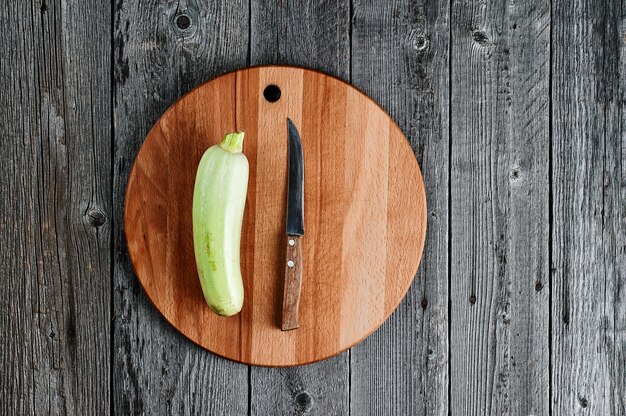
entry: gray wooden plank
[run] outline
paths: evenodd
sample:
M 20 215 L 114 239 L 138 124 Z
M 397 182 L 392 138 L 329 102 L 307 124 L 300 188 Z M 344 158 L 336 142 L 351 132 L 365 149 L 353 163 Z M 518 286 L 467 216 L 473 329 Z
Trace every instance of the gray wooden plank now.
M 0 48 L 2 52 L 0 63 L 0 179 L 3 191 L 0 213 L 0 240 L 4 244 L 0 260 L 0 364 L 0 415 L 105 414 L 109 412 L 110 352 L 110 220 L 111 200 L 110 149 L 110 47 L 102 40 L 110 37 L 110 6 L 105 2 L 69 0 L 52 2 L 7 0 L 0 6 Z
M 251 0 L 250 64 L 283 64 L 298 65 L 321 70 L 344 79 L 349 80 L 349 0 L 326 0 L 322 1 L 308 0 L 297 3 Z M 349 371 L 348 352 L 334 358 L 310 365 L 285 369 L 251 368 L 251 415 L 277 415 L 300 414 L 335 415 L 349 414 Z
M 456 415 L 547 415 L 549 411 L 549 214 L 549 94 L 550 4 L 544 0 L 487 3 L 480 1 L 454 2 L 451 15 L 452 42 L 451 83 L 451 312 L 451 375 L 451 414 Z
M 345 80 L 349 80 L 350 44 L 350 28 L 349 24 L 350 0 L 325 0 L 319 1 L 307 0 L 294 3 L 263 0 L 251 0 L 250 55 L 252 65 L 269 64 L 280 64 L 297 65 L 320 70 L 336 76 Z
M 553 142 L 552 146 L 553 216 L 552 268 L 553 272 L 552 316 L 552 415 L 588 414 L 593 415 L 626 415 L 626 301 L 625 292 L 626 262 L 626 115 L 624 108 L 626 101 L 626 43 L 624 37 L 625 1 L 601 2 L 577 0 L 570 2 L 553 2 L 552 79 Z
M 297 367 L 279 369 L 252 367 L 251 380 L 251 415 L 345 415 L 349 413 L 349 385 L 348 354 L 346 353 L 318 363 Z
M 448 237 L 449 119 L 449 1 L 421 0 L 416 2 L 356 0 L 353 7 L 352 26 L 352 80 L 355 85 L 370 95 L 387 110 L 407 136 L 421 166 L 426 186 L 429 215 L 426 246 L 420 267 L 406 298 L 387 322 L 366 341 L 351 350 L 351 413 L 355 415 L 448 415 Z
M 117 0 L 114 9 L 114 113 L 115 135 L 114 184 L 114 302 L 115 314 L 114 337 L 114 407 L 117 414 L 193 415 L 198 414 L 223 415 L 239 415 L 248 413 L 248 367 L 222 359 L 190 343 L 165 321 L 147 299 L 134 273 L 126 251 L 123 224 L 124 193 L 131 165 L 146 134 L 161 114 L 183 94 L 207 79 L 232 69 L 245 66 L 248 48 L 249 5 L 247 1 L 209 2 L 194 0 L 167 1 L 163 0 Z

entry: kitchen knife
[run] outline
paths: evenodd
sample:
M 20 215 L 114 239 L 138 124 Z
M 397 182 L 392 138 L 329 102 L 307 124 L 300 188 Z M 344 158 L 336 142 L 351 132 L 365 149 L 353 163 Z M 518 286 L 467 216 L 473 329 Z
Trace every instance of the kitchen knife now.
M 302 252 L 300 239 L 304 234 L 304 163 L 301 139 L 297 129 L 292 121 L 287 119 L 289 155 L 288 170 L 286 237 L 286 260 L 282 320 L 282 331 L 295 329 L 299 327 L 298 313 L 302 280 Z

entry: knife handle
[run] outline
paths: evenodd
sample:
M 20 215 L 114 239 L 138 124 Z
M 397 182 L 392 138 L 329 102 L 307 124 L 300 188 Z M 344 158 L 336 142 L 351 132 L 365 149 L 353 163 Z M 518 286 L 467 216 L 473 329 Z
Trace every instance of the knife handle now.
M 300 236 L 293 236 L 287 235 L 285 275 L 283 303 L 282 318 L 282 330 L 285 331 L 295 329 L 299 326 L 298 316 L 302 279 L 302 251 L 301 247 Z

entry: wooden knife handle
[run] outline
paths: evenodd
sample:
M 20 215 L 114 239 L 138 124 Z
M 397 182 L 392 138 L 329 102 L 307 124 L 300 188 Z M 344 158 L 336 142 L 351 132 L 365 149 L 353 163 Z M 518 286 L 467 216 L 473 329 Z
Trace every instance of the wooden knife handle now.
M 302 252 L 300 238 L 299 236 L 291 236 L 287 235 L 285 274 L 282 319 L 282 330 L 285 331 L 295 329 L 299 326 L 298 316 L 302 279 Z

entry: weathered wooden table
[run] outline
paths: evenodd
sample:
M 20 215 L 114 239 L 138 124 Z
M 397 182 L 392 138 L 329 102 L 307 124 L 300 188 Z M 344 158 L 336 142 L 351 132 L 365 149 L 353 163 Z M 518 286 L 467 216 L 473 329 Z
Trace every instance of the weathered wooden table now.
M 626 4 L 617 0 L 526 1 L 432 0 L 400 1 L 327 1 L 3 0 L 0 9 L 0 116 L 2 185 L 0 279 L 0 414 L 146 414 L 275 415 L 308 413 L 322 415 L 626 415 Z M 392 115 L 409 138 L 422 167 L 428 192 L 429 226 L 424 259 L 409 294 L 394 315 L 375 334 L 347 353 L 314 365 L 287 369 L 251 368 L 221 359 L 191 344 L 164 322 L 140 288 L 126 252 L 123 225 L 124 191 L 131 164 L 148 129 L 178 97 L 209 78 L 235 68 L 266 63 L 296 64 L 322 70 L 351 82 L 377 100 Z

